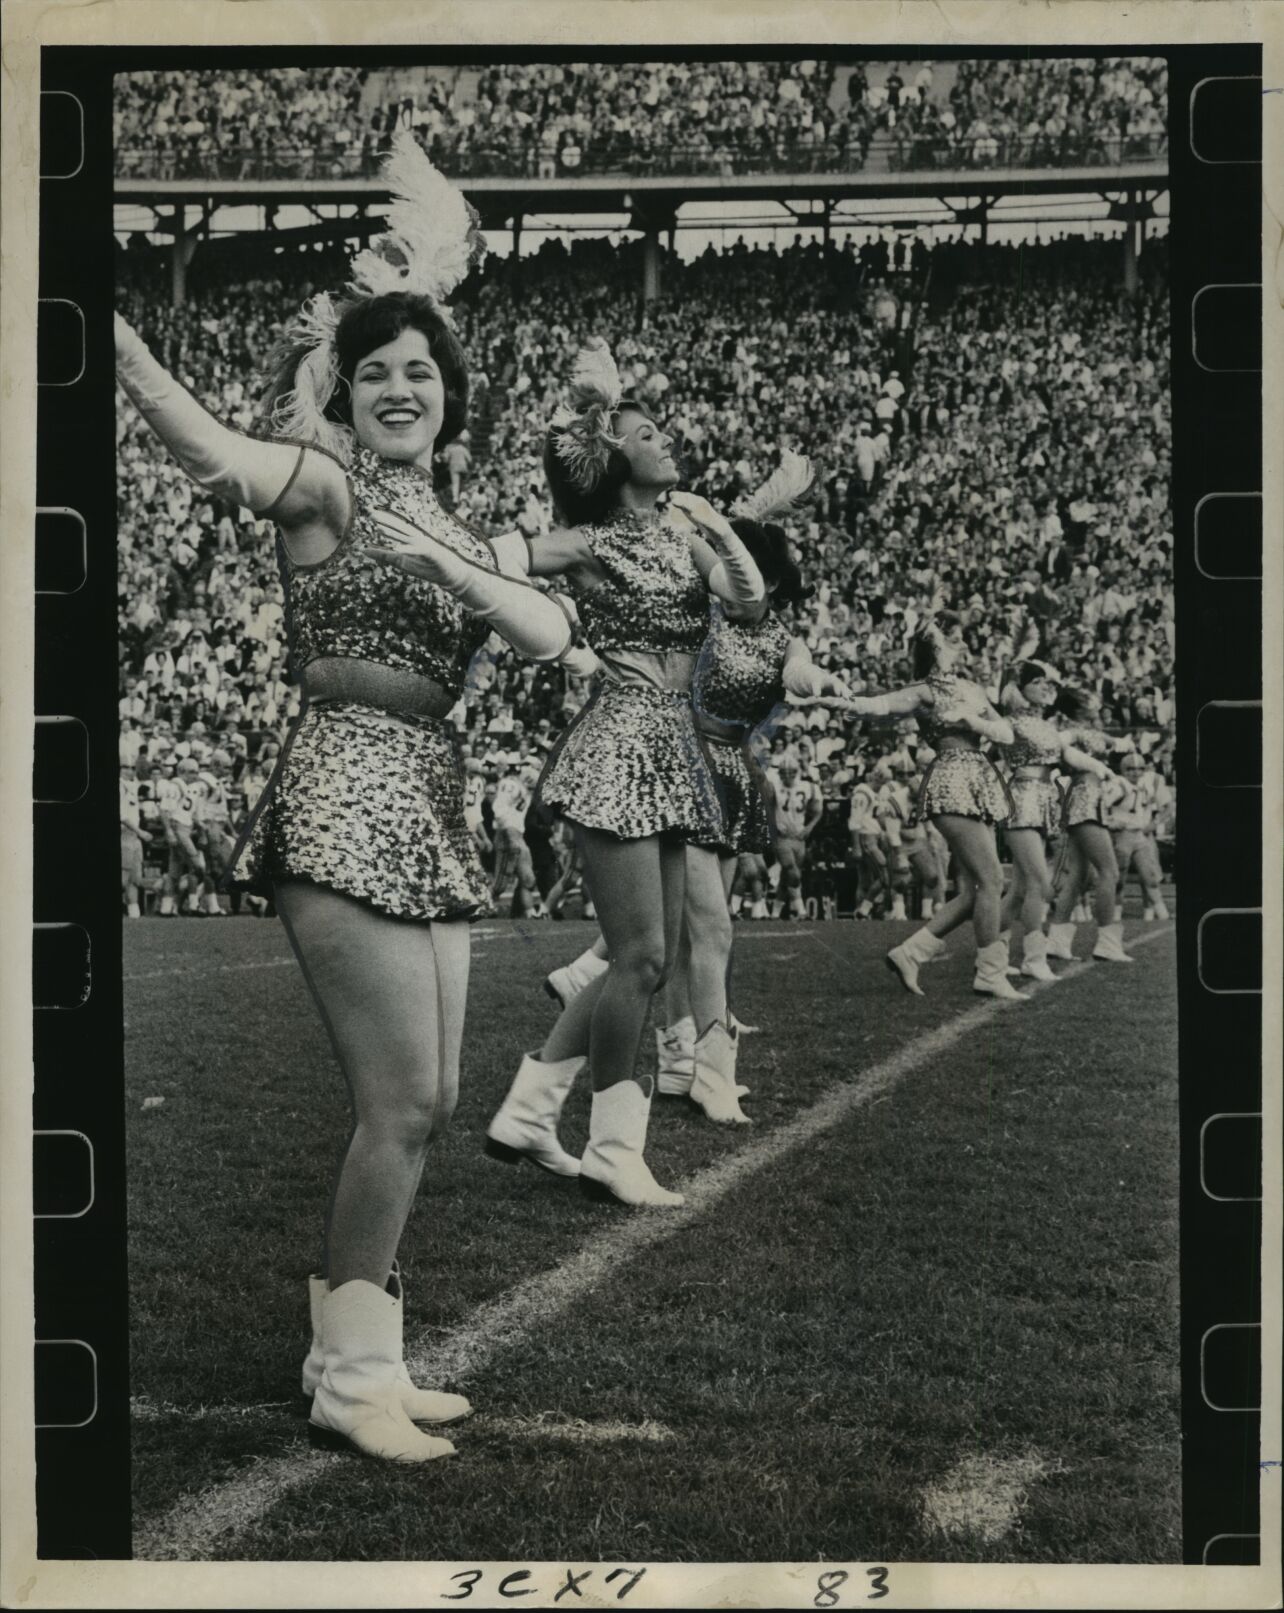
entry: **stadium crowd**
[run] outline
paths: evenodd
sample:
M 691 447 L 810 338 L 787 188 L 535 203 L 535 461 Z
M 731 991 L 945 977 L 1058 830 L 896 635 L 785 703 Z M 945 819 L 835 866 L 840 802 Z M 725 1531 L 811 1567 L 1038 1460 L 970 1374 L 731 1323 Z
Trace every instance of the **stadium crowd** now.
M 1047 166 L 1144 157 L 1164 147 L 1167 67 L 1162 58 L 1013 58 L 949 62 L 838 63 L 824 60 L 514 64 L 480 68 L 425 68 L 376 79 L 364 68 L 309 68 L 128 74 L 118 78 L 113 132 L 119 173 L 167 177 L 202 173 L 340 176 L 372 172 L 394 129 L 411 128 L 441 169 L 454 176 L 506 174 L 551 178 L 588 172 L 733 174 L 783 166 L 798 171 L 864 168 L 876 143 L 891 167 L 993 167 L 1011 162 Z
M 912 255 L 919 272 L 891 273 L 888 256 L 847 242 L 707 253 L 688 264 L 664 257 L 661 298 L 639 311 L 640 248 L 599 239 L 549 243 L 528 259 L 490 264 L 460 295 L 455 309 L 474 377 L 470 437 L 441 456 L 440 495 L 481 532 L 543 531 L 551 520 L 540 459 L 544 431 L 577 341 L 594 331 L 610 340 L 626 383 L 681 441 L 689 483 L 723 507 L 769 472 L 781 444 L 811 454 L 819 468 L 817 491 L 790 527 L 812 593 L 796 622 L 820 664 L 840 670 L 858 693 L 910 682 L 908 642 L 924 612 L 939 604 L 961 612 L 973 675 L 997 697 L 1007 669 L 1031 646 L 1102 700 L 1102 726 L 1130 738 L 1155 783 L 1173 779 L 1173 606 L 1165 244 L 1151 242 L 1135 297 L 1120 294 L 1118 243 L 1066 240 L 1017 249 L 944 244 Z M 152 440 L 132 409 L 117 412 L 122 814 L 146 834 L 142 886 L 164 910 L 221 906 L 194 869 L 225 858 L 232 830 L 267 779 L 299 702 L 291 680 L 271 524 L 202 496 Z M 156 291 L 164 266 L 147 251 L 123 254 L 118 273 L 121 307 L 168 366 L 217 414 L 245 430 L 255 426 L 255 401 L 244 386 L 301 296 L 339 279 L 343 260 L 317 252 L 266 259 L 256 276 L 239 260 L 193 266 L 191 301 L 176 311 Z M 860 726 L 817 706 L 787 714 L 761 740 L 765 760 L 789 759 L 820 800 L 807 891 L 817 902 L 857 906 L 854 792 L 912 782 L 924 761 L 913 726 Z M 558 670 L 518 661 L 492 639 L 453 714 L 487 842 L 493 839 L 495 800 L 520 791 L 588 692 Z M 557 875 L 556 830 L 528 814 L 544 888 Z

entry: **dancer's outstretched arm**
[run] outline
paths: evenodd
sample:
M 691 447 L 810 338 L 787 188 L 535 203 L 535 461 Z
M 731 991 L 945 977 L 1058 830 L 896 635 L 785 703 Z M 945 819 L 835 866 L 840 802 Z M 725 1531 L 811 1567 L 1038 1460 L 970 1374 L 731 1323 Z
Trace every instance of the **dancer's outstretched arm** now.
M 116 369 L 120 385 L 182 468 L 198 485 L 259 515 L 270 513 L 287 534 L 318 526 L 330 537 L 330 548 L 347 526 L 350 498 L 342 466 L 323 452 L 309 452 L 298 445 L 251 438 L 221 423 L 161 365 L 127 321 L 115 315 Z M 298 557 L 310 560 L 325 557 L 309 553 Z
M 765 582 L 753 558 L 728 521 L 700 496 L 685 492 L 675 492 L 670 495 L 670 508 L 700 531 L 691 533 L 691 545 L 693 557 L 712 594 L 722 602 L 729 616 L 738 619 L 757 619 L 765 613 L 767 602 Z
M 372 511 L 385 542 L 374 550 L 388 563 L 428 580 L 458 600 L 467 611 L 482 618 L 525 658 L 542 661 L 557 660 L 571 647 L 574 635 L 568 615 L 555 598 L 524 580 L 510 577 L 466 559 L 430 534 L 389 509 Z
M 828 695 L 843 702 L 856 699 L 846 682 L 836 674 L 827 671 L 816 665 L 812 658 L 811 651 L 803 639 L 794 636 L 789 643 L 782 672 L 782 682 L 787 693 L 801 699 L 819 699 Z

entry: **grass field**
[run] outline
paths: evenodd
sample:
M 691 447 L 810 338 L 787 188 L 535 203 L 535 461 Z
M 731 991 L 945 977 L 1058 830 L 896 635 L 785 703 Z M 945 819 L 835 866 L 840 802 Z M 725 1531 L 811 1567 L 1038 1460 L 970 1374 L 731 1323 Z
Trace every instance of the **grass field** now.
M 485 1159 L 480 1140 L 523 1049 L 538 1046 L 552 1018 L 541 979 L 588 943 L 587 925 L 495 922 L 476 928 L 462 1099 L 451 1133 L 433 1155 L 404 1247 L 408 1357 L 443 1386 L 466 1388 L 477 1413 L 457 1430 L 458 1458 L 411 1472 L 310 1450 L 296 1384 L 306 1339 L 306 1284 L 346 1111 L 327 1043 L 275 922 L 152 920 L 126 926 L 126 982 L 136 1554 L 149 1557 L 313 1560 L 1175 1562 L 1179 1559 L 1176 1016 L 1172 928 L 1134 925 L 1136 966 L 1081 965 L 1023 1005 L 994 1005 L 970 994 L 970 947 L 962 940 L 924 976 L 924 1000 L 902 994 L 878 961 L 905 924 L 744 925 L 736 963 L 739 1015 L 762 1026 L 740 1055 L 755 1126 L 723 1132 L 684 1103 L 656 1101 L 648 1153 L 658 1179 L 689 1192 L 684 1211 L 639 1213 L 591 1203 L 565 1184 Z M 568 1104 L 563 1139 L 577 1153 L 587 1130 L 588 1084 Z

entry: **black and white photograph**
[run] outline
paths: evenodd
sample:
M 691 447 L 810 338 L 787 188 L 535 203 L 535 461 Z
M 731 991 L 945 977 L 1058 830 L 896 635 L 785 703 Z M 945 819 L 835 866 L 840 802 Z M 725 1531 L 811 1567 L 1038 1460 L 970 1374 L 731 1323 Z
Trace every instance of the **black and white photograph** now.
M 110 1498 L 122 1546 L 89 1550 L 84 1514 L 49 1526 L 47 1555 L 166 1564 L 415 1565 L 422 1603 L 684 1605 L 797 1605 L 964 1605 L 953 1570 L 1012 1570 L 1007 1599 L 1026 1606 L 1061 1568 L 1153 1568 L 1153 1590 L 1080 1579 L 1082 1605 L 1140 1605 L 1184 1565 L 1225 1567 L 1231 1606 L 1270 1606 L 1263 1529 L 1278 1543 L 1278 1467 L 1261 1421 L 1262 1104 L 1260 991 L 1185 970 L 1216 937 L 1194 869 L 1220 853 L 1199 792 L 1221 765 L 1258 890 L 1214 909 L 1262 916 L 1261 501 L 1196 517 L 1173 415 L 1189 338 L 1176 227 L 1197 72 L 1142 6 L 1131 44 L 1090 29 L 1049 43 L 836 33 L 610 41 L 598 29 L 485 39 L 401 29 L 356 43 L 199 41 L 111 50 L 109 100 L 80 114 L 102 191 L 84 227 L 102 282 L 84 347 L 115 373 L 87 427 L 114 491 L 114 533 L 88 532 L 84 581 L 112 616 L 82 671 L 116 728 L 93 742 L 118 771 L 119 869 L 98 867 L 112 940 L 94 940 L 85 993 L 116 992 L 120 1191 L 98 1188 L 117 1236 L 97 1279 L 120 1284 L 120 1337 L 94 1355 L 95 1408 L 114 1404 L 128 1449 Z M 1184 1206 L 1189 1169 L 1242 1233 L 1257 1306 L 1194 1333 L 1189 1264 L 1211 1268 Z M 1189 1139 L 1186 1040 L 1199 1014 L 1256 1014 L 1247 1060 L 1208 1111 L 1257 1125 Z M 1191 1386 L 1251 1454 L 1252 1484 L 1202 1530 L 1193 1523 Z M 1219 727 L 1184 676 L 1214 624 L 1196 575 L 1226 578 L 1250 660 Z M 37 1351 L 37 1494 L 53 1520 L 53 1461 L 76 1462 L 73 1413 L 41 1416 Z M 35 1165 L 77 1155 L 77 1122 L 39 1100 Z M 1261 375 L 1247 375 L 1239 432 L 1259 491 Z M 359 1580 L 307 1581 L 329 1605 L 375 1605 Z M 42 1237 L 74 1235 L 91 1204 L 50 1214 Z M 75 476 L 37 504 L 75 516 Z M 662 1592 L 665 1567 L 709 1570 Z M 1208 124 L 1234 143 L 1231 105 Z

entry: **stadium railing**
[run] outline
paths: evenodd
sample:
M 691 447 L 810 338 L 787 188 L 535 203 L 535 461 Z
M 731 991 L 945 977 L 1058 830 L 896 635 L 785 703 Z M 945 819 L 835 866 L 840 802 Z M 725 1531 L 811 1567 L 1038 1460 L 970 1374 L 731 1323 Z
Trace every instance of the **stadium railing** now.
M 905 135 L 880 136 L 870 141 L 810 143 L 804 140 L 666 146 L 662 151 L 645 152 L 608 145 L 549 153 L 536 141 L 485 143 L 463 153 L 442 142 L 429 142 L 426 148 L 443 173 L 457 179 L 503 177 L 572 179 L 579 176 L 664 177 L 814 172 L 825 173 L 872 169 L 893 172 L 974 169 L 1101 168 L 1154 160 L 1167 152 L 1166 134 L 1104 138 L 1090 134 L 1038 135 L 1004 138 L 966 133 L 948 138 Z M 124 144 L 116 152 L 116 172 L 120 178 L 270 181 L 378 178 L 382 151 L 342 146 L 283 145 L 270 152 L 215 151 Z

